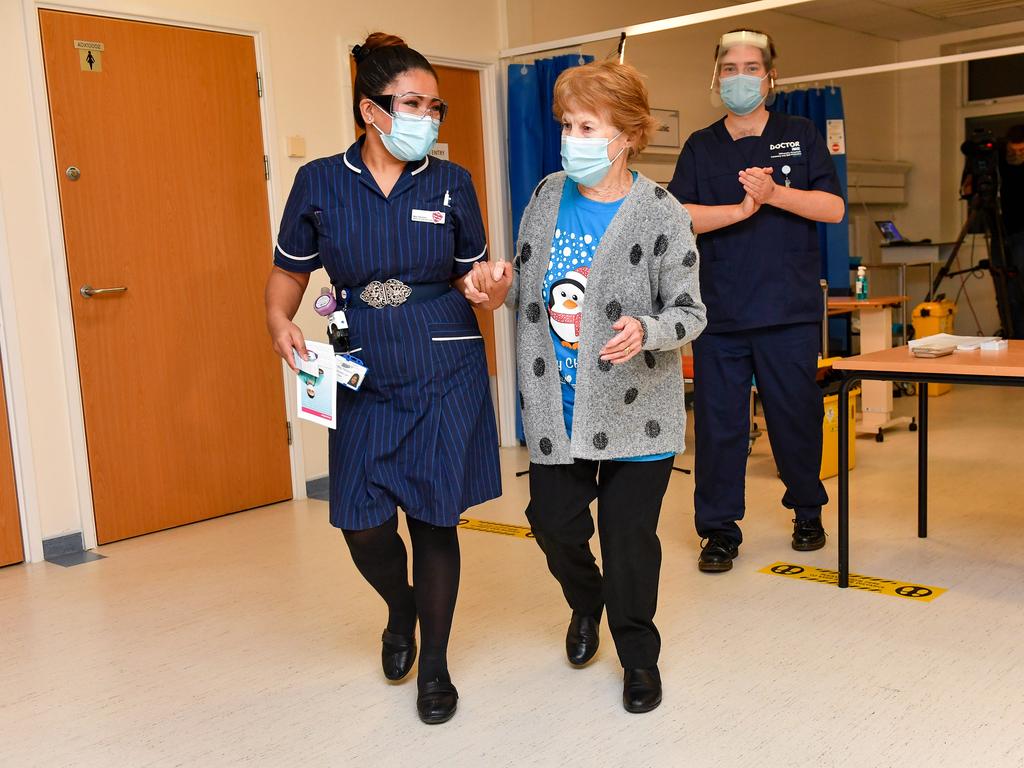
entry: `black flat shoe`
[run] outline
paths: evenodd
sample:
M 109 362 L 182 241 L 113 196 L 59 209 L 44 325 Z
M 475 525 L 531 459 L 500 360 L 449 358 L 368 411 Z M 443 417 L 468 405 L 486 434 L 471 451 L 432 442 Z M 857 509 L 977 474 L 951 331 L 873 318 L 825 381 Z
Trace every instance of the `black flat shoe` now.
M 702 551 L 698 563 L 699 570 L 703 572 L 724 572 L 730 570 L 733 566 L 733 559 L 738 557 L 738 546 L 725 536 L 711 535 L 702 545 Z
M 648 669 L 626 669 L 624 673 L 623 706 L 629 713 L 644 713 L 649 712 L 658 707 L 662 701 L 662 687 L 659 669 L 655 666 Z
M 566 650 L 568 661 L 575 667 L 585 666 L 595 655 L 599 646 L 599 621 L 592 616 L 580 614 L 573 611 L 566 635 Z
M 797 551 L 814 551 L 823 548 L 826 542 L 826 535 L 820 516 L 811 520 L 801 521 L 795 519 L 792 540 L 792 548 Z
M 410 671 L 415 661 L 417 650 L 415 636 L 405 636 L 392 633 L 385 629 L 382 635 L 382 666 L 385 677 L 392 681 L 398 681 L 404 678 Z
M 451 682 L 439 678 L 421 685 L 417 699 L 417 711 L 422 722 L 429 725 L 445 723 L 453 717 L 457 708 L 458 692 Z

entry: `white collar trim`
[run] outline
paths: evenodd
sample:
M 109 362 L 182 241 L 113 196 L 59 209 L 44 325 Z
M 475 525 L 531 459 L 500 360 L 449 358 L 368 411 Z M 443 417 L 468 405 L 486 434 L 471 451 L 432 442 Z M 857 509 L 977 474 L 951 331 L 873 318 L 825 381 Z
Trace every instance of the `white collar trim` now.
M 422 171 L 426 169 L 429 163 L 430 156 L 428 154 L 424 159 L 423 164 L 416 169 L 417 170 L 412 171 L 411 175 L 414 176 L 418 174 Z
M 343 157 L 343 161 L 346 166 L 352 171 L 358 174 L 362 174 L 362 170 L 356 167 L 348 160 L 347 155 L 347 150 Z

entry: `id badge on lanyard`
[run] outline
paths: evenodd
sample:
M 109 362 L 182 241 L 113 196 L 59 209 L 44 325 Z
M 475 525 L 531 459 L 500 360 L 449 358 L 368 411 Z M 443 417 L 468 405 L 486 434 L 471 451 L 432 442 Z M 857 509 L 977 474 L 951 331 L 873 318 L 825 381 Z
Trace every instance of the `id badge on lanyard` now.
M 361 360 L 349 354 L 335 354 L 336 366 L 336 374 L 338 383 L 354 391 L 359 390 L 368 372 L 368 369 Z

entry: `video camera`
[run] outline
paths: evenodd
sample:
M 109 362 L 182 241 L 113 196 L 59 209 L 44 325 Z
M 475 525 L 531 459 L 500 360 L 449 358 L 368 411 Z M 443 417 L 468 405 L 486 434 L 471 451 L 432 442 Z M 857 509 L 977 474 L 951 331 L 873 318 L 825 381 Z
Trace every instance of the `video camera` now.
M 999 161 L 997 144 L 992 132 L 985 128 L 975 128 L 967 139 L 961 144 L 961 151 L 966 159 L 961 181 L 960 198 L 966 200 L 971 200 L 978 196 L 977 202 L 984 207 L 994 207 L 999 193 Z

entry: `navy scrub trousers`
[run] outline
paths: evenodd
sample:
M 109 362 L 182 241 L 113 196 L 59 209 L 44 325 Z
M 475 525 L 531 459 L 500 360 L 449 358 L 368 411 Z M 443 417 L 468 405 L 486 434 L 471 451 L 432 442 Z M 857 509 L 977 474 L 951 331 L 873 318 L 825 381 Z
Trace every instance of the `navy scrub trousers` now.
M 816 376 L 823 308 L 820 288 L 821 260 L 816 223 L 766 204 L 746 221 L 699 236 L 701 293 L 708 310 L 708 328 L 694 344 L 695 524 L 700 537 L 724 536 L 737 545 L 743 540 L 739 524 L 745 514 L 745 476 L 749 430 L 749 397 L 754 376 L 763 405 L 773 454 L 786 489 L 782 501 L 801 520 L 815 519 L 828 499 L 820 478 L 823 407 Z M 771 167 L 776 184 L 841 195 L 839 182 L 822 136 L 810 120 L 772 112 L 761 136 L 732 139 L 722 120 L 690 136 L 682 151 L 669 189 L 683 204 L 724 205 L 740 203 L 745 195 L 737 174 L 748 167 Z
M 467 508 L 501 495 L 497 437 L 483 341 L 471 306 L 459 292 L 452 289 L 436 299 L 380 309 L 361 305 L 348 310 L 351 352 L 370 369 L 359 392 L 338 386 L 338 427 L 329 431 L 330 515 L 333 526 L 352 531 L 377 527 L 393 517 L 400 506 L 411 517 L 433 526 L 453 527 Z M 394 278 L 410 285 L 446 282 L 471 270 L 473 263 L 486 259 L 485 231 L 469 173 L 455 164 L 431 158 L 408 164 L 390 194 L 385 197 L 361 159 L 361 139 L 341 155 L 316 160 L 300 168 L 285 208 L 275 254 L 275 265 L 287 271 L 311 272 L 323 265 L 334 286 L 354 288 Z

